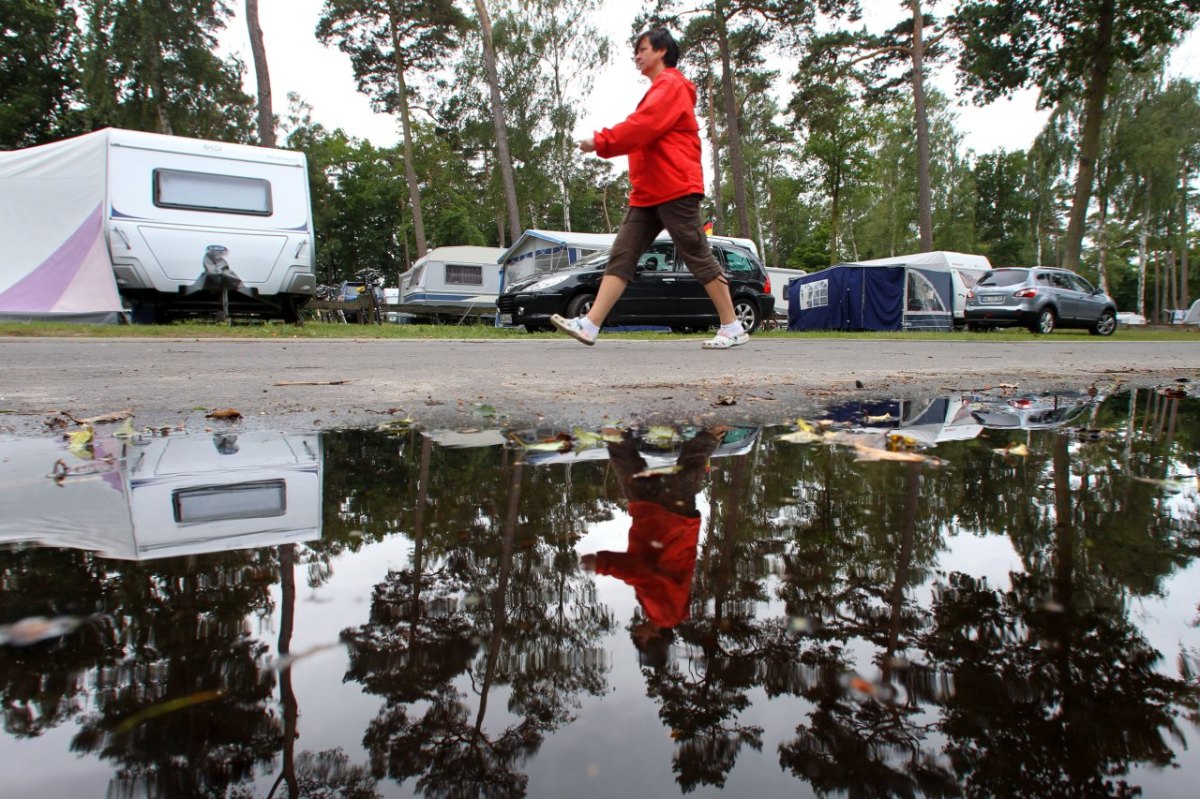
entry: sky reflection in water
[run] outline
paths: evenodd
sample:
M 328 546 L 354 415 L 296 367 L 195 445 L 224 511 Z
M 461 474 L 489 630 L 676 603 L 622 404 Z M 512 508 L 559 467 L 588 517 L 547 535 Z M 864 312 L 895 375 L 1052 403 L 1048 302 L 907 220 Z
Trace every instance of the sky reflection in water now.
M 71 453 L 55 439 L 0 440 L 0 707 L 5 795 L 308 796 L 816 795 L 1111 795 L 1190 796 L 1200 770 L 1196 751 L 1200 678 L 1200 519 L 1197 514 L 1200 402 L 1181 392 L 1139 390 L 1112 395 L 990 396 L 843 405 L 795 425 L 735 429 L 647 428 L 624 440 L 618 431 L 574 431 L 571 450 L 514 444 L 497 431 L 356 430 L 318 433 L 237 432 L 115 440 L 99 427 L 93 449 Z M 881 463 L 871 450 L 936 458 Z M 526 444 L 560 431 L 521 431 Z M 51 479 L 58 458 L 71 467 L 65 479 Z

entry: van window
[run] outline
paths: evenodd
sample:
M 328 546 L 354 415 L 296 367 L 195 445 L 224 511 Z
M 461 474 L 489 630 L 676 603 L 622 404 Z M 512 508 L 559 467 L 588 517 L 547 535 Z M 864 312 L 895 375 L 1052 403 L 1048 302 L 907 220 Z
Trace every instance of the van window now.
M 475 265 L 445 264 L 445 280 L 447 284 L 466 285 L 483 285 L 482 271 L 482 267 Z
M 153 173 L 154 187 L 154 202 L 157 207 L 266 216 L 272 215 L 271 189 L 269 181 L 263 179 L 165 169 L 155 169 Z

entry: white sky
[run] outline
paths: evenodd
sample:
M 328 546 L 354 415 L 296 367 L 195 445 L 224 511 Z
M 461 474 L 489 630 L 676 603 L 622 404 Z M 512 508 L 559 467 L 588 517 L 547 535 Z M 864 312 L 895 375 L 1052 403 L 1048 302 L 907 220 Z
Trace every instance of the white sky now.
M 399 123 L 393 116 L 373 112 L 365 95 L 357 92 L 348 56 L 320 44 L 313 35 L 324 0 L 259 0 L 260 23 L 263 28 L 276 115 L 286 112 L 288 92 L 296 92 L 313 107 L 313 118 L 330 129 L 340 127 L 353 136 L 368 139 L 377 146 L 394 146 L 399 140 Z M 579 136 L 589 135 L 596 128 L 616 123 L 633 110 L 648 84 L 633 67 L 626 44 L 633 18 L 641 7 L 641 0 L 606 0 L 600 25 L 616 42 L 614 61 L 597 74 L 594 93 L 587 107 L 596 110 L 583 118 L 576 131 Z M 1010 150 L 1028 148 L 1046 117 L 1034 109 L 1036 94 L 1027 91 L 984 108 L 959 106 L 959 127 L 966 147 L 983 154 L 1001 147 Z M 241 55 L 247 67 L 245 78 L 247 91 L 253 95 L 255 79 L 244 19 L 244 3 L 233 1 L 238 14 L 222 39 L 223 48 Z M 1172 74 L 1200 78 L 1200 35 L 1194 33 L 1172 59 Z M 900 0 L 864 0 L 864 7 L 875 11 L 866 18 L 869 25 L 891 25 L 900 19 Z M 945 92 L 953 93 L 953 79 L 948 70 L 934 79 Z M 941 11 L 947 2 L 934 3 L 934 11 Z

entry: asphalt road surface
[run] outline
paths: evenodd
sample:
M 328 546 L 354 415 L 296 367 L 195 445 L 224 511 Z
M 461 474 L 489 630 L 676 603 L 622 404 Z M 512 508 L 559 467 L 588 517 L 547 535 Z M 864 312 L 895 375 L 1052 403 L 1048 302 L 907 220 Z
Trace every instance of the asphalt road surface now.
M 1200 342 L 1165 343 L 1113 339 L 1055 336 L 1026 342 L 936 342 L 912 340 L 758 339 L 730 351 L 701 351 L 698 339 L 652 342 L 604 340 L 589 348 L 567 339 L 517 341 L 108 339 L 0 338 L 0 432 L 28 434 L 46 430 L 45 420 L 64 412 L 77 419 L 132 409 L 136 424 L 197 429 L 223 424 L 207 417 L 212 410 L 234 408 L 242 414 L 239 426 L 277 429 L 328 428 L 371 425 L 407 417 L 426 427 L 562 427 L 660 421 L 780 423 L 836 400 L 848 398 L 914 398 L 960 392 L 982 393 L 1096 389 L 1108 393 L 1122 385 L 1140 387 L 1200 380 Z

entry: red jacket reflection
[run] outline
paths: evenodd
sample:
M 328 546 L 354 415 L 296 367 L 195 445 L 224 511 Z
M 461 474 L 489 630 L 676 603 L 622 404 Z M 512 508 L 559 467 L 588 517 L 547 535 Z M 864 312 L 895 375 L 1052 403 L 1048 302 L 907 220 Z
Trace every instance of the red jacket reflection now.
M 596 572 L 616 577 L 632 586 L 648 620 L 661 627 L 670 628 L 689 617 L 690 586 L 696 562 L 700 519 L 672 513 L 656 503 L 643 501 L 630 501 L 627 508 L 632 518 L 627 552 L 604 551 L 596 553 Z

